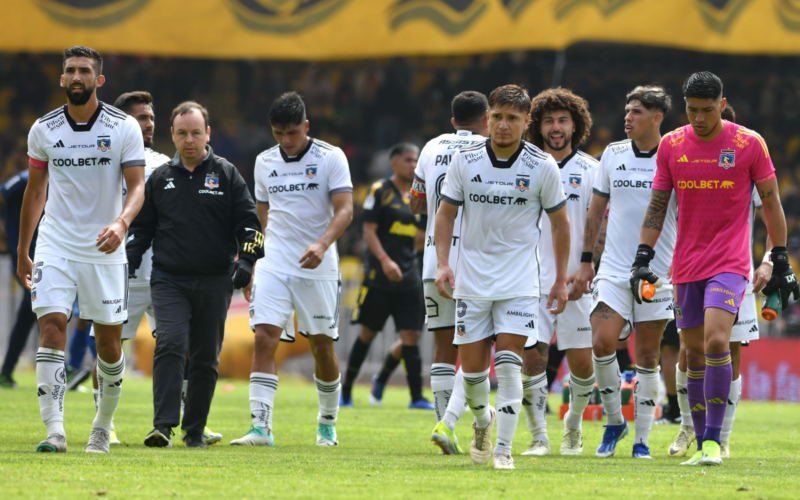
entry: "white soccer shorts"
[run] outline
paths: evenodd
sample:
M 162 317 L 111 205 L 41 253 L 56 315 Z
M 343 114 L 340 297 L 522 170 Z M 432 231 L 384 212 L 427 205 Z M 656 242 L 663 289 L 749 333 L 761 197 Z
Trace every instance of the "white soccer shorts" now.
M 454 339 L 454 345 L 475 343 L 502 333 L 521 335 L 530 338 L 538 339 L 539 307 L 539 297 L 517 297 L 509 299 L 496 301 L 486 300 L 458 299 L 456 303 L 456 329 Z
M 129 284 L 128 301 L 128 320 L 124 323 L 122 333 L 122 340 L 129 340 L 135 338 L 142 320 L 145 315 L 151 332 L 155 337 L 156 324 L 151 296 L 151 289 L 149 284 L 141 285 L 135 286 Z M 94 326 L 92 326 L 90 333 L 91 338 L 95 336 Z
M 116 264 L 104 265 L 78 262 L 49 254 L 36 254 L 34 260 L 31 296 L 33 310 L 39 318 L 47 314 L 59 312 L 69 317 L 77 294 L 81 319 L 94 321 L 99 324 L 110 325 L 122 324 L 127 318 L 128 296 L 128 264 Z
M 307 279 L 263 269 L 257 267 L 251 294 L 250 317 L 250 326 L 255 332 L 255 326 L 261 324 L 278 326 L 284 330 L 280 340 L 294 343 L 293 311 L 297 313 L 298 331 L 303 335 L 326 335 L 338 341 L 339 293 L 340 283 L 336 280 L 321 280 Z
M 614 282 L 606 278 L 598 278 L 593 282 L 592 299 L 590 314 L 596 308 L 599 303 L 603 302 L 625 319 L 629 323 L 620 334 L 620 340 L 625 340 L 631 333 L 631 325 L 640 322 L 663 320 L 670 321 L 674 319 L 673 292 L 672 285 L 663 284 L 657 291 L 651 302 L 636 303 L 631 292 L 627 281 Z
M 733 327 L 730 342 L 747 342 L 759 339 L 759 333 L 758 314 L 755 294 L 751 293 L 746 293 L 741 303 L 738 316 L 738 320 Z
M 455 324 L 455 313 L 456 301 L 452 299 L 448 299 L 439 295 L 434 282 L 423 282 L 425 298 L 427 326 L 428 331 L 432 331 L 450 328 L 454 328 Z
M 539 300 L 539 312 L 538 341 L 549 345 L 553 336 L 557 331 L 558 350 L 592 348 L 592 332 L 589 318 L 591 306 L 591 298 L 588 294 L 576 301 L 568 301 L 564 311 L 558 315 L 551 314 L 547 308 L 548 295 L 542 295 Z M 529 338 L 526 344 L 526 349 L 534 347 L 537 339 Z

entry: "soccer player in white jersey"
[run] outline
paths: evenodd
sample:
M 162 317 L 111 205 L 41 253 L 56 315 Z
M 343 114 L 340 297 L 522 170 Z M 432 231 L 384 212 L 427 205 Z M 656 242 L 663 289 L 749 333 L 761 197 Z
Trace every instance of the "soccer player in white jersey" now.
M 649 450 L 649 433 L 654 420 L 658 394 L 659 372 L 658 364 L 661 338 L 667 323 L 674 318 L 671 285 L 666 281 L 649 302 L 637 304 L 629 287 L 630 268 L 626 262 L 638 247 L 639 219 L 643 217 L 650 200 L 651 187 L 656 168 L 656 155 L 661 138 L 660 126 L 671 105 L 671 99 L 660 86 L 639 86 L 628 94 L 626 99 L 625 132 L 629 139 L 610 144 L 603 154 L 594 185 L 594 196 L 586 219 L 583 252 L 592 252 L 606 207 L 610 205 L 605 249 L 596 278 L 592 263 L 583 261 L 573 283 L 587 292 L 593 279 L 591 318 L 594 371 L 607 419 L 606 431 L 596 453 L 597 458 L 614 456 L 617 443 L 628 434 L 628 424 L 622 415 L 620 398 L 621 378 L 616 358 L 617 342 L 630 334 L 632 324 L 636 332 L 636 381 L 634 393 L 636 439 L 632 451 L 633 458 L 651 458 Z M 656 248 L 652 266 L 660 276 L 667 276 L 676 240 L 676 204 L 674 200 L 669 205 L 664 230 Z
M 338 442 L 335 426 L 338 414 L 341 391 L 339 365 L 333 343 L 338 337 L 340 275 L 336 240 L 351 222 L 353 213 L 352 186 L 347 159 L 341 149 L 307 135 L 309 128 L 305 105 L 299 94 L 290 91 L 272 102 L 269 117 L 274 135 L 279 144 L 258 156 L 255 167 L 255 192 L 258 212 L 266 235 L 265 256 L 257 262 L 252 289 L 245 291 L 250 300 L 250 324 L 255 333 L 255 346 L 250 384 L 251 429 L 243 438 L 232 441 L 231 445 L 259 445 L 274 446 L 272 419 L 278 380 L 274 355 L 280 340 L 293 342 L 293 311 L 297 312 L 298 331 L 308 338 L 315 361 L 315 378 L 319 401 L 317 446 L 337 446 Z
M 66 452 L 67 446 L 63 422 L 65 380 L 63 363 L 67 321 L 77 292 L 82 317 L 94 321 L 98 359 L 98 406 L 86 452 L 108 453 L 112 418 L 119 400 L 125 367 L 121 344 L 122 325 L 127 318 L 128 286 L 127 261 L 123 242 L 127 229 L 143 204 L 145 153 L 141 130 L 134 118 L 113 107 L 98 101 L 95 90 L 104 84 L 101 55 L 92 49 L 77 46 L 64 51 L 61 85 L 66 89 L 68 104 L 39 119 L 32 127 L 28 139 L 30 176 L 22 207 L 19 249 L 18 277 L 31 289 L 32 307 L 40 321 L 40 345 L 37 356 L 37 381 L 41 416 L 47 427 L 47 438 L 36 447 L 39 452 Z M 34 260 L 28 258 L 28 247 L 44 207 L 46 214 L 39 225 L 39 233 Z M 127 186 L 127 197 L 123 205 L 123 177 Z
M 527 342 L 522 371 L 523 395 L 522 404 L 532 439 L 528 450 L 522 455 L 550 455 L 546 418 L 547 398 L 549 393 L 546 373 L 549 345 L 556 331 L 558 336 L 558 349 L 565 352 L 570 371 L 570 409 L 564 420 L 564 433 L 560 450 L 563 455 L 578 455 L 582 453 L 582 417 L 595 383 L 591 358 L 592 338 L 589 316 L 592 298 L 573 285 L 563 314 L 554 316 L 544 306 L 548 298 L 546 294 L 540 295 L 538 338 L 530 337 Z M 576 148 L 588 138 L 592 123 L 587 101 L 567 89 L 557 88 L 543 91 L 532 100 L 531 121 L 527 131 L 527 139 L 555 159 L 559 167 L 562 186 L 567 196 L 567 211 L 570 222 L 570 245 L 568 275 L 575 274 L 583 260 L 592 262 L 592 253 L 582 255 L 583 241 L 582 234 L 592 196 L 592 189 L 598 166 L 597 160 Z M 549 219 L 543 219 L 539 250 L 540 286 L 543 291 L 549 290 L 556 280 L 556 268 Z
M 455 425 L 466 409 L 463 385 L 463 373 L 460 368 L 457 372 L 458 349 L 453 343 L 455 328 L 455 300 L 442 298 L 436 290 L 435 280 L 437 271 L 435 244 L 435 214 L 441 202 L 442 188 L 446 173 L 456 152 L 462 148 L 484 143 L 489 134 L 487 117 L 488 103 L 486 96 L 476 91 L 464 91 L 457 95 L 451 103 L 452 116 L 451 123 L 457 132 L 441 135 L 428 142 L 421 152 L 417 165 L 412 190 L 411 210 L 416 214 L 428 213 L 426 239 L 423 261 L 423 283 L 425 298 L 428 330 L 434 333 L 435 348 L 431 373 L 431 387 L 433 392 L 437 423 L 431 435 L 432 442 L 441 448 L 443 454 L 448 455 L 462 453 L 455 434 Z M 461 226 L 461 212 L 459 209 L 454 222 L 454 231 L 449 258 L 450 268 L 456 268 Z
M 456 297 L 456 334 L 454 342 L 458 347 L 463 370 L 465 397 L 475 419 L 470 453 L 474 463 L 485 464 L 491 459 L 495 469 L 514 469 L 511 450 L 522 401 L 521 367 L 525 343 L 530 336 L 536 337 L 539 320 L 539 268 L 538 249 L 542 212 L 546 212 L 552 224 L 554 253 L 556 257 L 556 279 L 549 293 L 547 307 L 552 314 L 561 314 L 567 303 L 566 283 L 570 233 L 565 197 L 557 164 L 554 158 L 521 138 L 530 120 L 531 101 L 526 91 L 515 84 L 496 88 L 489 96 L 488 123 L 491 137 L 482 144 L 463 148 L 454 156 L 446 175 L 436 219 L 435 240 L 438 270 L 435 283 L 439 294 L 446 298 Z M 455 217 L 461 206 L 463 212 L 458 260 L 455 275 L 449 264 Z M 493 340 L 496 341 L 495 367 L 498 385 L 496 400 L 497 412 L 489 404 L 489 372 Z M 497 422 L 497 444 L 492 452 L 491 433 Z

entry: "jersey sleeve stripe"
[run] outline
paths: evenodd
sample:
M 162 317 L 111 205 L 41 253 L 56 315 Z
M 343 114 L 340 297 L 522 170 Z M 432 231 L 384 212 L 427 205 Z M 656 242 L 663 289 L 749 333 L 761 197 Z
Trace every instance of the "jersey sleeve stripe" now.
M 46 169 L 48 165 L 48 161 L 44 160 L 40 160 L 30 157 L 29 158 L 29 162 L 30 166 L 31 166 L 38 169 Z
M 59 114 L 64 112 L 64 107 L 61 107 L 57 109 L 43 116 L 43 117 L 39 119 L 39 122 L 49 121 L 51 119 L 55 117 Z
M 559 210 L 566 205 L 567 201 L 565 197 L 561 202 L 554 206 L 550 208 L 545 208 L 545 212 L 549 214 L 555 212 Z
M 131 160 L 124 162 L 121 163 L 121 169 L 125 169 L 130 167 L 141 166 L 146 166 L 146 161 L 143 159 L 139 160 Z
M 755 182 L 756 184 L 760 184 L 768 181 L 777 178 L 775 172 L 772 173 L 766 177 L 763 178 L 756 181 Z
M 336 188 L 329 191 L 329 194 L 332 195 L 338 194 L 344 192 L 353 192 L 353 188 L 348 186 L 337 188 Z
M 261 204 L 269 204 L 269 201 L 256 200 L 256 203 Z
M 761 145 L 765 154 L 765 158 L 769 158 L 769 154 L 767 146 L 763 138 L 758 134 L 753 132 L 749 132 L 745 130 L 740 129 L 739 132 L 745 135 L 747 135 L 756 138 Z
M 443 194 L 441 196 L 442 200 L 443 200 L 452 205 L 458 206 L 462 206 L 463 205 L 463 201 L 461 201 L 455 200 Z
M 593 194 L 594 194 L 603 198 L 610 198 L 610 193 L 606 193 L 601 191 L 596 188 L 593 188 Z

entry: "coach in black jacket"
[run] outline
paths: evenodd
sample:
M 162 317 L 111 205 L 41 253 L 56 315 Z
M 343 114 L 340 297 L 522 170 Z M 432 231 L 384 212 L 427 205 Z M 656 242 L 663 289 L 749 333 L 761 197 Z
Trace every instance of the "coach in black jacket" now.
M 208 144 L 210 132 L 207 109 L 194 102 L 185 102 L 174 109 L 171 120 L 173 140 L 178 151 L 173 160 L 155 170 L 146 184 L 144 206 L 131 226 L 126 247 L 131 275 L 140 267 L 143 254 L 153 244 L 151 291 L 157 329 L 157 337 L 153 369 L 154 429 L 145 439 L 146 446 L 169 447 L 172 428 L 179 425 L 182 384 L 187 350 L 190 356 L 189 377 L 182 428 L 186 433 L 186 447 L 207 447 L 202 437 L 218 377 L 218 358 L 224 335 L 224 327 L 233 290 L 249 284 L 255 260 L 263 256 L 263 237 L 256 209 L 244 180 L 232 164 L 215 154 Z

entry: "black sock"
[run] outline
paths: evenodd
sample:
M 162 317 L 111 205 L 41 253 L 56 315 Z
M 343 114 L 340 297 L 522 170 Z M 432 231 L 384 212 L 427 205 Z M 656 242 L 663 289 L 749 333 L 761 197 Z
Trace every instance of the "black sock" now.
M 388 381 L 394 371 L 400 363 L 400 360 L 394 358 L 391 352 L 389 352 L 386 357 L 381 371 L 378 375 L 377 380 L 380 383 L 385 385 Z
M 547 384 L 548 389 L 551 388 L 563 359 L 565 358 L 566 351 L 559 351 L 556 343 L 550 345 L 548 356 L 548 363 L 546 368 Z
M 619 366 L 620 372 L 631 371 L 635 371 L 635 367 L 629 353 L 628 349 L 627 348 L 620 349 L 616 351 L 616 355 Z
M 360 369 L 368 353 L 370 344 L 365 343 L 358 337 L 352 347 L 349 358 L 344 382 L 342 386 L 342 393 L 345 397 L 345 399 L 349 399 L 353 385 L 360 371 Z
M 412 402 L 419 401 L 422 397 L 422 369 L 421 358 L 418 346 L 414 345 L 411 346 L 403 345 L 401 349 L 401 355 L 404 362 L 406 373 L 408 383 Z
M 680 415 L 680 410 L 677 395 L 673 395 L 667 394 L 668 401 L 668 405 L 665 417 L 666 416 L 672 418 L 678 418 Z

